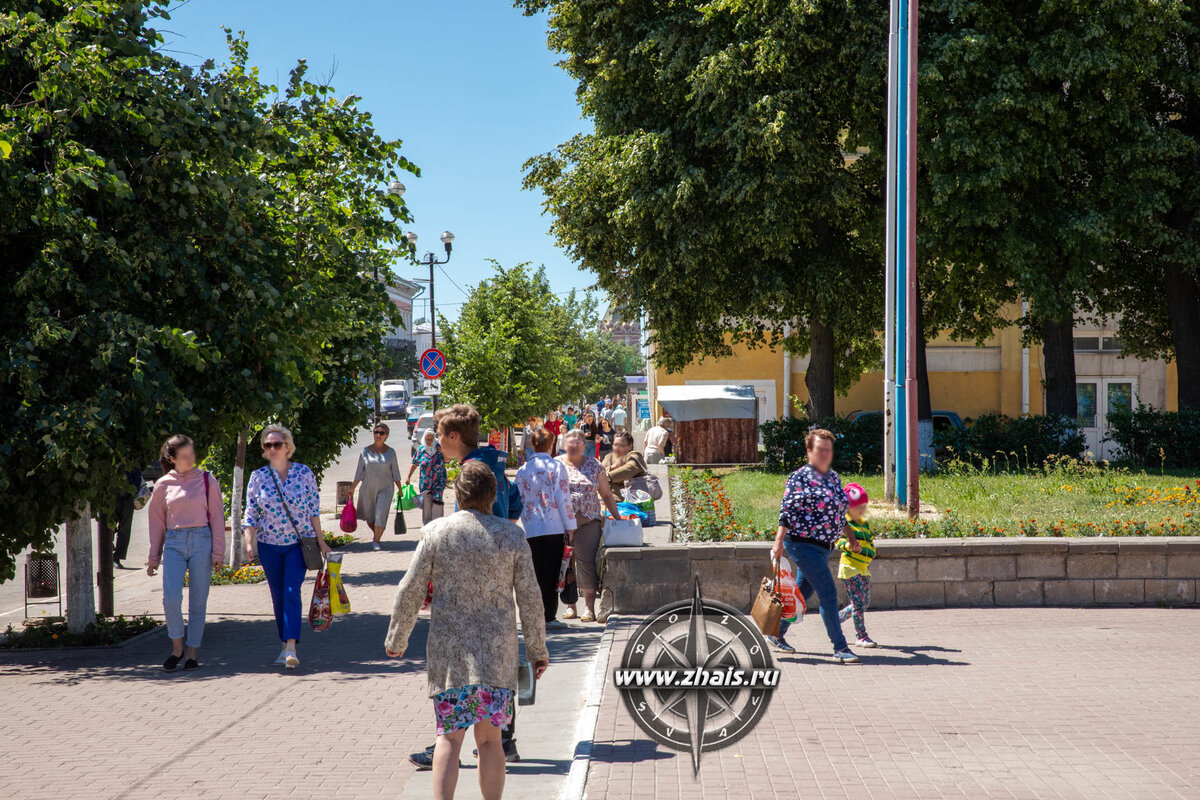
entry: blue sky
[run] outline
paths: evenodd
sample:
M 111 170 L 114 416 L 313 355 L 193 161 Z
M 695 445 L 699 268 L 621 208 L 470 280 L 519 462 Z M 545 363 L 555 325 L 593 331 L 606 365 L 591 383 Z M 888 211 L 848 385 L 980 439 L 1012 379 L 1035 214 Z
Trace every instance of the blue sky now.
M 454 319 L 466 288 L 491 274 L 490 257 L 507 266 L 526 261 L 545 265 L 555 292 L 590 286 L 594 276 L 578 270 L 547 234 L 550 219 L 541 214 L 541 193 L 521 190 L 522 162 L 550 149 L 591 125 L 580 117 L 571 79 L 556 65 L 557 56 L 545 47 L 545 17 L 525 17 L 506 0 L 218 0 L 190 0 L 172 10 L 170 22 L 161 26 L 171 53 L 185 63 L 198 64 L 206 58 L 225 59 L 224 25 L 246 32 L 252 60 L 266 82 L 282 85 L 298 59 L 307 58 L 310 79 L 332 76 L 338 95 L 359 94 L 384 138 L 402 138 L 404 155 L 423 170 L 420 178 L 403 178 L 420 254 L 434 248 L 441 256 L 440 232 L 449 228 L 456 236 L 452 260 L 436 278 L 438 312 Z M 396 272 L 405 277 L 421 277 L 420 268 L 399 264 Z

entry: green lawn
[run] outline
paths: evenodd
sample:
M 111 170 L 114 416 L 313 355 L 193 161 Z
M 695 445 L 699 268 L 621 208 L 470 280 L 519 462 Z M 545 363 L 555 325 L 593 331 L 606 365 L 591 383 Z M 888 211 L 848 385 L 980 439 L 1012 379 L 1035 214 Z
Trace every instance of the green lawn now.
M 1022 474 L 997 474 L 977 473 L 922 475 L 920 481 L 921 498 L 940 512 L 929 524 L 945 535 L 1015 535 L 1028 532 L 1040 535 L 1118 535 L 1141 534 L 1200 535 L 1200 481 L 1196 472 L 1137 473 L 1084 466 L 1076 469 Z M 723 483 L 733 506 L 735 522 L 760 531 L 773 529 L 777 523 L 780 498 L 787 476 L 746 469 L 723 475 Z M 883 498 L 883 475 L 841 475 L 843 481 L 863 484 L 872 500 Z

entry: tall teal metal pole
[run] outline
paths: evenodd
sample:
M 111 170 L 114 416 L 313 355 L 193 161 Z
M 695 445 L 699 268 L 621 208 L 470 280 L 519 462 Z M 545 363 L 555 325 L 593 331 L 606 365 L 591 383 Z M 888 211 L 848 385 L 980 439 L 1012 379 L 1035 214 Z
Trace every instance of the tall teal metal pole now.
M 916 516 L 919 499 L 919 474 L 915 358 L 917 338 L 916 323 L 916 193 L 916 72 L 917 0 L 891 0 L 889 35 L 887 179 L 885 330 L 885 497 L 907 507 L 910 516 Z

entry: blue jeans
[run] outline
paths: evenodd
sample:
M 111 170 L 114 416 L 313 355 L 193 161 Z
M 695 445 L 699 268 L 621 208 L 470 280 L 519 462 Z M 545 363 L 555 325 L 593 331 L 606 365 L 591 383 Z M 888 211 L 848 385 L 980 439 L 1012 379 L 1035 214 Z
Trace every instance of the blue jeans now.
M 284 642 L 291 639 L 299 640 L 303 621 L 301 595 L 301 588 L 307 572 L 300 544 L 276 545 L 259 542 L 257 546 L 259 558 L 271 593 L 280 640 Z
M 836 586 L 829 565 L 830 550 L 804 542 L 795 542 L 785 539 L 783 547 L 796 569 L 799 590 L 807 603 L 814 590 L 818 597 L 821 617 L 835 653 L 847 647 L 840 620 Z M 781 622 L 780 637 L 784 636 L 789 626 L 788 622 Z
M 162 565 L 164 614 L 169 637 L 173 639 L 184 639 L 185 631 L 182 604 L 185 571 L 188 573 L 188 599 L 187 646 L 197 648 L 201 645 L 206 619 L 206 606 L 210 588 L 213 563 L 213 551 L 211 531 L 207 526 L 166 530 Z

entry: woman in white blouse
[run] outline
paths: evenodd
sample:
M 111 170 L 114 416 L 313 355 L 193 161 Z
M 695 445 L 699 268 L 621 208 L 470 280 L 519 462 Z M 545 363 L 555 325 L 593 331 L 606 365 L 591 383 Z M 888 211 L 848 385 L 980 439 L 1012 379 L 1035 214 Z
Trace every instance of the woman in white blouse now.
M 547 627 L 560 627 L 564 624 L 557 620 L 558 594 L 557 585 L 565 544 L 571 543 L 577 523 L 571 497 L 567 468 L 549 455 L 555 440 L 554 434 L 546 428 L 539 426 L 532 429 L 527 438 L 533 448 L 533 454 L 517 472 L 515 482 L 521 495 L 522 505 L 521 521 L 531 553 L 536 579 L 541 592 Z

